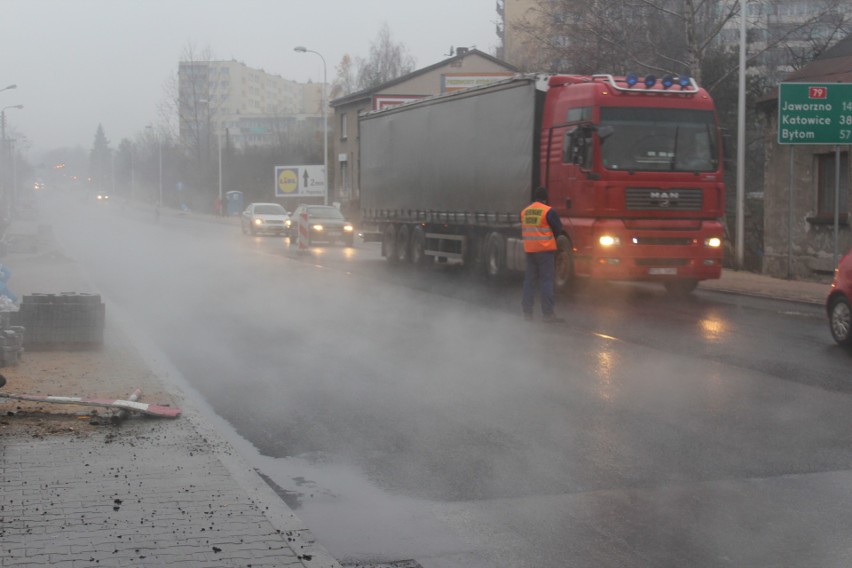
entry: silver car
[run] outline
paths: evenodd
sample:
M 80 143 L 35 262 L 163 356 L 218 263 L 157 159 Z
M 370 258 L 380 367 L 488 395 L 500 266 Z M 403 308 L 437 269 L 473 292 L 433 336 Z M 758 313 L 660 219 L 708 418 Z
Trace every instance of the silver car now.
M 282 236 L 287 232 L 287 222 L 290 217 L 289 213 L 280 204 L 274 203 L 251 203 L 243 212 L 241 216 L 241 229 L 244 234 L 248 233 L 252 235 L 261 234 L 274 234 Z

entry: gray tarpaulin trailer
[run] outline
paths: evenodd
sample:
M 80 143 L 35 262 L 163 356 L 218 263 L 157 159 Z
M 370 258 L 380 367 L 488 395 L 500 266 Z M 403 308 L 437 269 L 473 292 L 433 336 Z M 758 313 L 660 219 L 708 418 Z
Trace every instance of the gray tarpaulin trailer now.
M 499 83 L 446 95 L 432 97 L 385 110 L 365 114 L 360 117 L 361 212 L 363 221 L 376 227 L 382 236 L 384 254 L 391 260 L 457 259 L 497 264 L 496 269 L 518 268 L 512 258 L 519 243 L 519 212 L 529 203 L 532 190 L 538 179 L 541 113 L 546 89 L 546 76 L 517 76 Z M 503 258 L 489 258 L 489 246 L 497 241 L 490 253 Z

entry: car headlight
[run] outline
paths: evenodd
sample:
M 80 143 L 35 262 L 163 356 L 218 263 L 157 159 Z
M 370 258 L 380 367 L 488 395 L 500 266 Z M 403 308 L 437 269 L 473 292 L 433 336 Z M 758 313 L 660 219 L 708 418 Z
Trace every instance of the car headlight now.
M 284 224 L 286 228 L 290 228 L 291 226 L 292 221 L 290 219 L 286 219 L 288 220 L 285 220 Z
M 253 223 L 256 225 L 260 225 L 263 223 L 262 219 L 257 218 L 253 220 Z
M 346 232 L 351 232 L 354 230 L 352 225 L 345 225 L 342 229 Z
M 313 231 L 322 232 L 324 229 L 323 225 L 320 224 L 316 224 L 312 226 Z
M 607 235 L 603 235 L 599 237 L 599 244 L 604 247 L 616 246 L 620 245 L 620 238 L 616 236 Z
M 712 248 L 719 248 L 722 244 L 722 240 L 718 237 L 711 237 L 704 240 L 705 246 Z

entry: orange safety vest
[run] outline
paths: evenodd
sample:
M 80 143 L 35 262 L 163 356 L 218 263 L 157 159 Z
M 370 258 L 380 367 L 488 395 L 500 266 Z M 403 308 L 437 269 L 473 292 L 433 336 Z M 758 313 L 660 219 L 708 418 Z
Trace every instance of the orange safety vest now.
M 551 208 L 543 203 L 535 202 L 521 211 L 522 237 L 525 253 L 533 253 L 557 250 L 556 238 L 552 230 L 547 221 L 546 217 Z

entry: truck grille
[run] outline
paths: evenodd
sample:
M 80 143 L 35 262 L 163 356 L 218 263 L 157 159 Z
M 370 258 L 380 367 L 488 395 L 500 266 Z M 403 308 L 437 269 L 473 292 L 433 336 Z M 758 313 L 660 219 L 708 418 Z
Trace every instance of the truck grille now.
M 701 211 L 703 197 L 701 189 L 692 188 L 686 189 L 673 189 L 663 190 L 655 188 L 627 188 L 625 197 L 627 210 L 663 210 L 686 211 Z

